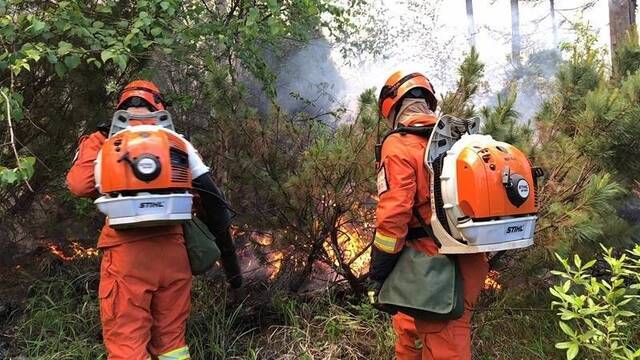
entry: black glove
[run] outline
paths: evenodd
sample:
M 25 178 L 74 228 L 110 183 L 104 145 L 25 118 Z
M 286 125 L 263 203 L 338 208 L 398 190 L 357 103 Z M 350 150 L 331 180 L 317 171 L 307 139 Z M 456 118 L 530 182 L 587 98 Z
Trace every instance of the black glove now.
M 221 251 L 221 261 L 228 282 L 231 287 L 235 289 L 241 287 L 243 280 L 241 271 L 230 231 L 227 229 L 225 232 L 216 234 L 216 242 Z
M 385 304 L 380 304 L 378 301 L 378 295 L 382 287 L 383 283 L 369 278 L 365 283 L 367 290 L 367 295 L 369 303 L 375 308 L 380 311 L 385 312 L 391 315 L 395 315 L 397 312 L 397 310 Z
M 368 300 L 373 307 L 379 310 L 393 315 L 397 313 L 397 311 L 389 306 L 378 302 L 378 295 L 385 280 L 392 271 L 399 258 L 399 254 L 391 254 L 381 251 L 374 244 L 371 249 L 371 261 L 370 265 L 369 276 L 365 284 L 367 291 Z
M 110 124 L 105 123 L 101 123 L 96 127 L 96 131 L 98 131 L 102 133 L 105 137 L 106 138 L 108 138 L 110 129 Z
M 375 306 L 378 302 L 378 295 L 382 286 L 383 282 L 379 282 L 370 278 L 368 278 L 365 283 L 366 290 L 369 303 Z
M 382 284 L 388 276 L 392 271 L 399 258 L 399 254 L 390 254 L 379 250 L 374 244 L 371 248 L 371 258 L 369 274 L 369 278 Z

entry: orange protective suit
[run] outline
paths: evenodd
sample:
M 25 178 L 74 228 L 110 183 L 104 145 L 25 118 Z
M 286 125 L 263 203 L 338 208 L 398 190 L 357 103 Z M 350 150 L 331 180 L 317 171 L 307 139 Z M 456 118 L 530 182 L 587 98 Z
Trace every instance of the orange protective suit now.
M 185 338 L 186 322 L 190 309 L 191 271 L 180 225 L 126 230 L 116 230 L 104 224 L 97 246 L 103 250 L 99 290 L 100 310 L 103 329 L 103 338 L 110 360 L 129 360 L 148 359 L 150 355 L 162 360 L 189 359 L 189 353 Z M 67 176 L 68 187 L 74 195 L 84 197 L 95 197 L 94 162 L 105 138 L 99 131 L 81 139 L 77 156 Z
M 376 236 L 373 245 L 379 250 L 388 254 L 398 254 L 405 245 L 430 255 L 437 255 L 437 247 L 433 240 L 425 236 L 406 241 L 407 236 L 413 230 L 420 229 L 420 224 L 413 212 L 414 205 L 427 224 L 431 216 L 429 192 L 430 176 L 423 164 L 427 139 L 418 135 L 397 133 L 389 136 L 384 143 L 377 178 L 379 198 L 376 214 Z M 436 360 L 471 359 L 471 342 L 470 337 L 472 309 L 481 290 L 488 271 L 488 265 L 484 254 L 458 255 L 458 262 L 464 283 L 464 294 L 465 310 L 461 319 L 445 321 L 434 321 L 414 320 L 406 314 L 395 314 L 393 324 L 397 335 L 396 352 L 397 359 L 432 359 Z M 429 111 L 422 114 L 412 113 L 408 116 L 401 110 L 397 121 L 405 126 L 430 125 L 435 124 L 437 118 Z M 417 338 L 421 343 L 421 349 L 415 346 Z
M 395 346 L 396 358 L 400 360 L 420 360 L 422 357 L 422 341 L 421 337 L 417 332 L 415 320 L 410 316 L 400 312 L 392 316 L 392 323 L 394 331 L 397 337 Z

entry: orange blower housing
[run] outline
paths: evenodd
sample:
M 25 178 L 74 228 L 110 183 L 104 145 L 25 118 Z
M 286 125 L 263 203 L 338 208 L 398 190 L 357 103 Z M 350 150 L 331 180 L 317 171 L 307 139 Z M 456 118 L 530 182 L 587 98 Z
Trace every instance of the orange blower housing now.
M 111 135 L 105 142 L 95 163 L 96 186 L 103 196 L 95 201 L 99 208 L 107 216 L 110 227 L 123 228 L 165 225 L 191 219 L 192 203 L 192 179 L 189 163 L 189 151 L 188 144 L 181 136 L 165 126 L 153 125 L 125 126 L 130 120 L 139 121 L 139 117 L 120 111 L 114 117 Z M 169 114 L 163 111 L 142 116 L 147 120 L 154 115 L 164 117 L 164 125 L 171 124 Z M 119 122 L 118 126 L 114 127 L 115 122 Z
M 499 217 L 535 214 L 537 210 L 535 196 L 530 196 L 531 189 L 528 184 L 534 184 L 533 174 L 527 158 L 520 150 L 509 144 L 500 144 L 496 143 L 474 145 L 467 147 L 461 151 L 456 160 L 456 167 L 458 186 L 458 199 L 459 205 L 465 215 L 473 219 L 487 219 Z M 504 176 L 512 176 L 517 174 L 525 181 L 518 184 L 519 188 L 514 189 L 518 194 L 522 193 L 523 197 L 509 196 L 508 190 L 503 182 Z
M 487 252 L 521 248 L 532 245 L 538 208 L 537 199 L 537 179 L 543 175 L 541 169 L 533 167 L 525 155 L 513 145 L 495 140 L 490 136 L 477 134 L 480 124 L 479 118 L 459 119 L 449 116 L 444 116 L 438 120 L 431 135 L 425 157 L 425 164 L 432 177 L 430 193 L 432 209 L 431 225 L 434 235 L 441 244 L 440 253 L 447 254 Z
M 188 153 L 186 145 L 178 134 L 172 133 L 155 126 L 141 125 L 121 132 L 108 139 L 102 147 L 101 162 L 101 175 L 100 192 L 104 194 L 130 193 L 144 191 L 155 193 L 160 193 L 177 190 L 191 190 L 191 175 L 189 170 Z

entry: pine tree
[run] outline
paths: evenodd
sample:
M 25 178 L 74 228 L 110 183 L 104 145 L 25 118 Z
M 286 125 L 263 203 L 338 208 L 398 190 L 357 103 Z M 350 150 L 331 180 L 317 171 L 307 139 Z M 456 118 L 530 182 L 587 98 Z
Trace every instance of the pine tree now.
M 497 99 L 497 104 L 493 108 L 487 107 L 483 107 L 480 112 L 483 118 L 484 124 L 481 133 L 491 135 L 494 139 L 512 144 L 524 151 L 529 152 L 531 145 L 533 130 L 529 123 L 519 124 L 519 114 L 514 108 L 517 95 L 515 88 L 511 88 L 506 97 L 498 94 Z
M 469 118 L 475 115 L 475 110 L 473 105 L 470 100 L 477 92 L 484 74 L 484 64 L 480 62 L 478 53 L 473 46 L 458 69 L 459 78 L 456 90 L 443 95 L 440 102 L 440 113 L 463 118 Z

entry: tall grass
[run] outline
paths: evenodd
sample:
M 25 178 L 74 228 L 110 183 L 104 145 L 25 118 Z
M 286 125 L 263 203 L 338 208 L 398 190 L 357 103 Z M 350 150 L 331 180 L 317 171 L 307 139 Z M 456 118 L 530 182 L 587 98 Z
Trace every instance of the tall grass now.
M 192 294 L 192 312 L 188 323 L 187 338 L 193 359 L 387 359 L 393 357 L 393 335 L 388 318 L 366 305 L 352 305 L 345 301 L 338 303 L 327 293 L 316 298 L 304 300 L 288 295 L 277 295 L 253 294 L 246 302 L 230 301 L 223 284 L 204 278 L 195 278 Z M 15 328 L 15 349 L 12 353 L 30 359 L 64 359 L 82 360 L 106 359 L 106 354 L 102 342 L 97 296 L 98 280 L 97 266 L 86 267 L 65 266 L 47 277 L 32 283 L 24 311 Z
M 253 287 L 253 293 L 243 302 L 226 293 L 224 283 L 218 279 L 199 277 L 194 280 L 192 295 L 192 312 L 188 323 L 187 338 L 193 359 L 392 359 L 394 355 L 394 336 L 388 316 L 375 310 L 369 305 L 342 293 L 322 292 L 314 296 L 300 297 L 284 293 L 270 293 L 271 289 Z M 24 311 L 15 328 L 15 354 L 30 359 L 56 359 L 90 360 L 106 358 L 102 343 L 97 296 L 98 280 L 97 263 L 78 267 L 66 265 L 32 284 Z M 474 318 L 474 359 L 482 360 L 497 359 L 545 359 L 560 358 L 561 354 L 553 346 L 560 336 L 553 311 L 548 311 L 549 299 L 543 295 L 535 296 L 521 288 L 504 290 L 484 297 Z M 538 309 L 525 310 L 532 306 Z
M 75 267 L 70 267 L 53 276 L 35 282 L 30 290 L 30 296 L 26 303 L 25 314 L 17 329 L 17 344 L 20 355 L 30 359 L 106 359 L 101 339 L 101 331 L 97 298 L 98 273 L 94 271 L 85 272 Z

